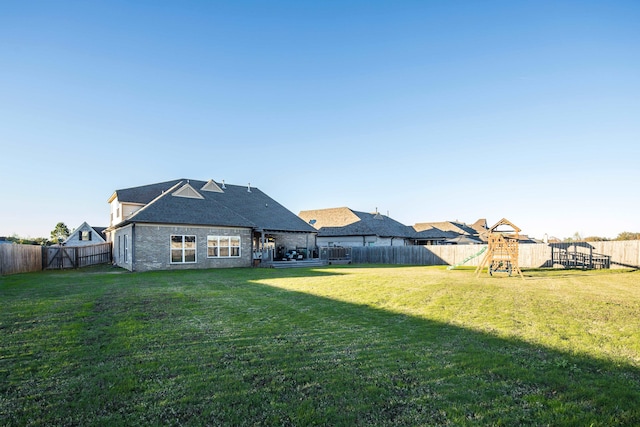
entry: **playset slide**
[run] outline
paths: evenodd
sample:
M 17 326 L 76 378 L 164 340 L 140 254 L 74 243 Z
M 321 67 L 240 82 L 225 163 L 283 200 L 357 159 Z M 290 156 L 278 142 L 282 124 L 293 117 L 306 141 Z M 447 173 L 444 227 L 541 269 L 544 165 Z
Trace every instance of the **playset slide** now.
M 487 246 L 483 246 L 481 250 L 478 252 L 465 258 L 462 262 L 447 267 L 447 270 L 450 270 L 462 265 L 466 263 L 472 259 L 477 257 L 479 256 L 487 250 Z

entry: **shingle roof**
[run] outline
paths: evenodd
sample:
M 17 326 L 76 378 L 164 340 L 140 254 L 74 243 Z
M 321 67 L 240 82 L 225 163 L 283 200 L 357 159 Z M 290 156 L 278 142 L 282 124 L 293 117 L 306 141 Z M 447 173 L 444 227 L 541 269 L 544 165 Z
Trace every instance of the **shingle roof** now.
M 450 239 L 460 235 L 456 232 L 450 231 L 444 231 L 434 227 L 420 231 L 416 231 L 416 239 L 428 240 L 443 239 Z
M 352 210 L 343 206 L 342 208 L 334 208 L 303 211 L 298 215 L 306 221 L 315 220 L 314 226 L 318 229 L 318 237 L 343 236 L 369 236 L 414 238 L 416 234 L 414 230 L 410 227 L 379 213 L 370 213 Z
M 106 241 L 106 239 L 105 230 L 108 228 L 106 227 L 100 227 L 92 226 L 91 228 L 97 233 Z
M 458 236 L 446 240 L 446 243 L 457 244 L 479 244 L 484 243 L 480 239 L 472 236 L 466 235 L 458 235 Z
M 159 223 L 193 225 L 226 226 L 247 227 L 273 231 L 312 232 L 317 231 L 283 206 L 254 186 L 248 192 L 248 187 L 226 184 L 222 192 L 206 191 L 201 190 L 208 181 L 181 179 L 115 191 L 119 201 L 124 202 L 145 204 L 146 206 L 138 211 L 124 222 Z M 177 190 L 187 183 L 203 198 L 178 197 L 174 195 Z M 216 183 L 221 189 L 223 184 Z
M 177 180 L 169 181 L 124 189 L 116 190 L 115 194 L 120 202 L 127 202 L 132 203 L 147 204 L 177 184 L 182 181 L 186 182 L 188 180 L 179 179 Z
M 443 231 L 451 231 L 459 234 L 476 235 L 478 234 L 478 231 L 469 226 L 465 224 L 453 221 L 443 221 L 439 222 L 416 223 L 413 227 L 416 231 L 421 231 L 426 230 L 431 228 L 435 228 L 439 229 Z

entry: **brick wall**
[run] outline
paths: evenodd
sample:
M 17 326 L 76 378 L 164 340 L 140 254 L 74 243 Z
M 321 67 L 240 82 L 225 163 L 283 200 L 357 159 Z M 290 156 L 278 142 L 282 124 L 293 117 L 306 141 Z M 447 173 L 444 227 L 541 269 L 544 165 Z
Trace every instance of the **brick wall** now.
M 129 251 L 129 262 L 125 262 L 122 255 L 116 262 L 119 266 L 135 271 L 188 269 L 247 267 L 251 266 L 252 253 L 251 248 L 251 230 L 240 228 L 225 228 L 184 226 L 136 224 L 134 230 L 129 227 L 117 230 L 114 242 L 114 260 L 118 255 L 118 236 L 126 234 L 133 235 L 134 242 Z M 208 258 L 207 253 L 207 239 L 208 235 L 223 236 L 240 236 L 241 240 L 240 257 L 232 257 Z M 171 263 L 170 241 L 172 235 L 196 235 L 196 263 Z M 131 263 L 131 257 L 135 255 L 135 262 Z

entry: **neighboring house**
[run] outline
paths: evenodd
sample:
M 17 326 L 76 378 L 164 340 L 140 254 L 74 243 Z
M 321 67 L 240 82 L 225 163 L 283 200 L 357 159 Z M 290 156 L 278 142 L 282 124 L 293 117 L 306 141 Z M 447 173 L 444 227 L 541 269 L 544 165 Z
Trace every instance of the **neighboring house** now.
M 486 235 L 489 229 L 489 227 L 487 223 L 487 220 L 483 218 L 479 219 L 475 222 L 475 223 L 470 226 L 472 228 L 478 233 L 481 235 Z M 486 238 L 485 241 L 487 240 Z
M 527 235 L 520 235 L 519 243 L 524 244 L 543 243 L 545 243 L 543 241 L 538 239 L 532 238 Z
M 108 199 L 111 209 L 111 223 L 107 230 L 108 240 L 113 242 L 113 259 L 118 266 L 134 271 L 206 268 L 247 267 L 259 259 L 266 263 L 270 260 L 276 247 L 309 251 L 315 247 L 316 230 L 304 221 L 257 188 L 219 183 L 212 180 L 206 181 L 179 179 L 171 181 L 118 190 Z
M 416 238 L 415 245 L 437 245 L 448 244 L 447 240 L 458 237 L 460 235 L 451 231 L 444 231 L 434 227 L 429 228 L 418 231 L 414 229 L 416 232 Z
M 472 225 L 469 225 L 455 221 L 447 221 L 433 222 L 417 223 L 412 227 L 419 233 L 425 233 L 429 231 L 434 232 L 436 230 L 447 236 L 436 244 L 478 244 L 485 243 L 487 239 L 485 232 L 487 228 L 485 219 L 480 219 Z
M 77 246 L 92 245 L 106 242 L 106 236 L 104 233 L 105 227 L 92 227 L 86 222 L 84 222 L 71 233 L 63 243 L 63 245 L 70 246 Z
M 378 212 L 370 213 L 355 211 L 346 207 L 300 211 L 299 215 L 304 221 L 312 225 L 318 230 L 317 243 L 319 247 L 336 246 L 350 247 L 357 246 L 398 246 L 413 245 L 417 235 L 412 228 Z
M 477 237 L 475 237 L 467 235 L 459 235 L 455 237 L 448 239 L 444 241 L 444 244 L 466 245 L 473 244 L 481 244 L 485 243 L 484 241 Z
M 463 235 L 475 235 L 479 234 L 477 230 L 467 224 L 456 221 L 442 221 L 438 222 L 433 222 L 417 223 L 413 226 L 416 231 L 421 231 L 432 228 L 436 228 L 442 231 L 448 231 Z

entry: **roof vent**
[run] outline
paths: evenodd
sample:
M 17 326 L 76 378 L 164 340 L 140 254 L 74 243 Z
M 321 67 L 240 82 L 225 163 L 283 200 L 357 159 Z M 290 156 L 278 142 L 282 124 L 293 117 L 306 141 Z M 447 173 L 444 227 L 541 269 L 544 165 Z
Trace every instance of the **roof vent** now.
M 204 199 L 204 197 L 200 194 L 188 183 L 187 183 L 180 187 L 179 189 L 172 193 L 172 196 L 190 198 L 200 199 Z
M 251 193 L 249 192 L 251 192 L 251 188 L 250 183 L 248 183 L 247 192 Z
M 218 192 L 222 193 L 224 191 L 211 179 L 200 189 L 203 191 Z
M 221 188 L 224 189 L 226 189 L 225 182 L 226 181 L 222 180 L 222 184 Z

